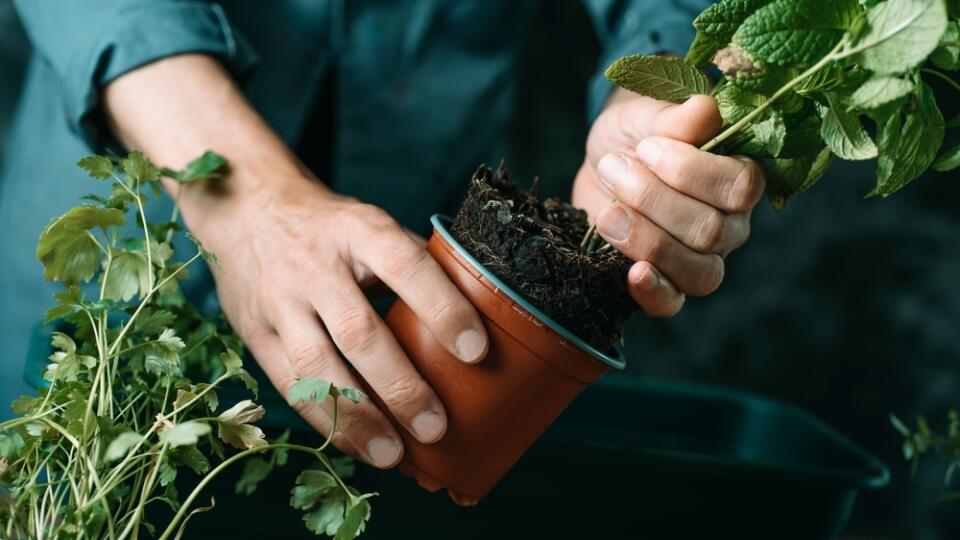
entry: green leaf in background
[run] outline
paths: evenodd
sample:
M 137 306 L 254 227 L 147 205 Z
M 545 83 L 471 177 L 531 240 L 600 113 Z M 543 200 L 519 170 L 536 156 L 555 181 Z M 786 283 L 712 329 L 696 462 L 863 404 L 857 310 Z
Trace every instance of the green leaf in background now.
M 773 0 L 723 0 L 707 8 L 696 18 L 693 24 L 697 32 L 686 58 L 687 62 L 698 67 L 708 62 L 716 52 L 729 44 L 733 36 L 744 20 L 760 8 L 770 3 Z
M 693 95 L 710 93 L 710 80 L 693 66 L 678 58 L 635 55 L 621 58 L 606 69 L 605 75 L 610 81 L 633 92 L 656 99 L 678 103 L 684 101 Z
M 314 402 L 321 403 L 326 400 L 330 394 L 331 386 L 331 382 L 316 379 L 304 378 L 295 382 L 290 388 L 288 394 L 288 401 L 291 405 L 301 402 Z
M 123 213 L 118 210 L 87 206 L 75 207 L 50 222 L 41 234 L 36 251 L 37 258 L 44 264 L 44 277 L 49 281 L 62 281 L 69 285 L 82 283 L 90 280 L 100 265 L 100 248 L 88 230 L 95 228 L 105 229 L 122 225 L 126 222 Z
M 167 444 L 172 448 L 195 445 L 199 442 L 199 438 L 210 433 L 211 429 L 209 423 L 198 421 L 190 421 L 184 423 L 178 424 L 166 431 L 160 432 L 159 437 L 161 442 Z
M 947 29 L 947 14 L 944 0 L 887 0 L 871 8 L 867 13 L 865 23 L 849 48 L 842 53 L 844 57 L 851 56 L 865 68 L 879 74 L 902 74 L 923 63 L 938 46 L 943 35 Z
M 943 69 L 952 71 L 960 68 L 960 28 L 957 21 L 950 21 L 942 37 L 938 47 L 930 56 L 931 61 L 937 66 Z
M 916 89 L 914 106 L 907 109 L 905 113 L 894 115 L 881 126 L 878 139 L 879 153 L 877 186 L 868 196 L 878 195 L 887 196 L 901 189 L 925 172 L 935 160 L 943 142 L 945 131 L 944 119 L 937 105 L 931 88 L 921 81 Z
M 848 112 L 835 98 L 830 98 L 829 106 L 817 105 L 823 122 L 821 132 L 825 143 L 836 156 L 848 160 L 865 160 L 877 157 L 878 152 L 877 147 L 864 127 L 856 114 Z
M 745 20 L 733 37 L 733 42 L 739 45 L 759 61 L 779 66 L 809 66 L 820 60 L 837 45 L 862 11 L 856 0 L 777 0 L 757 10 Z
M 200 157 L 192 161 L 177 175 L 176 180 L 181 183 L 191 183 L 199 180 L 218 179 L 222 177 L 220 170 L 226 166 L 227 161 L 223 156 L 211 151 L 207 151 Z
M 821 132 L 821 120 L 814 106 L 795 115 L 788 115 L 784 117 L 787 128 L 786 137 L 782 149 L 777 157 L 788 158 L 795 158 L 817 153 L 823 146 Z
M 911 81 L 901 78 L 890 76 L 879 76 L 869 80 L 853 93 L 849 101 L 849 105 L 863 111 L 876 110 L 894 104 L 903 102 L 912 93 L 914 86 Z
M 804 192 L 817 183 L 829 167 L 833 153 L 825 147 L 820 153 L 795 158 L 777 159 L 773 161 L 769 170 L 768 188 L 767 193 L 769 200 L 776 210 L 781 210 L 789 199 Z
M 781 114 L 774 113 L 764 120 L 756 123 L 752 124 L 751 128 L 755 138 L 767 151 L 772 157 L 778 157 L 783 149 L 787 135 L 787 129 Z
M 114 173 L 114 167 L 110 159 L 103 156 L 93 155 L 84 158 L 78 161 L 77 165 L 84 170 L 88 172 L 89 176 L 99 179 L 106 179 L 112 177 Z
M 125 457 L 130 449 L 142 439 L 141 435 L 133 431 L 127 431 L 122 433 L 111 441 L 103 457 L 108 461 L 115 461 Z
M 109 269 L 109 273 L 105 271 L 106 281 L 104 288 L 104 297 L 111 300 L 128 301 L 135 296 L 143 297 L 149 292 L 151 271 L 146 256 L 138 251 L 114 250 Z
M 146 183 L 158 180 L 160 175 L 160 171 L 147 157 L 144 153 L 138 150 L 134 150 L 125 158 L 121 162 L 121 166 L 130 178 L 137 181 Z
M 940 172 L 945 172 L 953 170 L 960 166 L 960 145 L 957 145 L 943 153 L 934 163 L 932 166 L 933 169 Z

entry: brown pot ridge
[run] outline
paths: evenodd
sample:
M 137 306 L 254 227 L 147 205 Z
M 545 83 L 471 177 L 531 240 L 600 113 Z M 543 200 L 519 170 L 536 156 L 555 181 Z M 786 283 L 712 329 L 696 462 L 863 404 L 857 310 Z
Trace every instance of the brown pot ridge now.
M 514 293 L 504 290 L 497 279 L 484 269 L 478 268 L 446 232 L 439 220 L 434 218 L 435 229 L 427 248 L 452 281 L 481 314 L 489 336 L 489 352 L 483 361 L 475 365 L 465 364 L 446 351 L 432 336 L 406 304 L 398 300 L 386 317 L 386 322 L 418 371 L 436 393 L 446 409 L 449 425 L 443 439 L 432 445 L 421 444 L 402 429 L 397 430 L 404 436 L 405 455 L 399 467 L 401 471 L 415 478 L 421 486 L 431 491 L 446 488 L 454 501 L 465 506 L 474 504 L 489 492 L 510 468 L 584 388 L 613 366 L 622 367 L 617 360 L 606 358 L 595 350 L 588 352 L 550 327 L 557 324 L 538 318 L 519 304 L 526 303 Z

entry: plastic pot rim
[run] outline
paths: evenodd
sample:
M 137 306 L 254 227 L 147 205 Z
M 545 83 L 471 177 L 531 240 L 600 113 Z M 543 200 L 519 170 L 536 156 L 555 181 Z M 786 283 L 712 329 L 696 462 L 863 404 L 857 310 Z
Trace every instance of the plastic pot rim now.
M 474 257 L 467 249 L 462 246 L 447 228 L 452 221 L 449 217 L 439 214 L 434 214 L 430 220 L 435 230 L 456 252 L 487 280 L 510 299 L 564 339 L 582 350 L 605 365 L 616 370 L 624 370 L 626 362 L 622 349 L 618 344 L 614 346 L 614 355 L 604 353 L 584 340 L 575 335 L 544 313 L 495 275 Z

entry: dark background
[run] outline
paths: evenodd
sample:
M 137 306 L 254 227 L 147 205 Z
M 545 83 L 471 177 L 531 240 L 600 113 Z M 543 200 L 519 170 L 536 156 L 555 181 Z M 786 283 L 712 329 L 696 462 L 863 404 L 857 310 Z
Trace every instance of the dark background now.
M 955 282 L 960 275 L 960 178 L 955 174 L 930 175 L 889 199 L 861 199 L 873 182 L 874 164 L 837 164 L 820 184 L 776 214 L 765 202 L 755 212 L 751 242 L 729 258 L 726 282 L 716 294 L 704 299 L 690 299 L 682 314 L 668 321 L 634 317 L 627 330 L 628 371 L 633 375 L 705 382 L 760 392 L 804 407 L 880 457 L 892 468 L 892 483 L 885 491 L 863 493 L 848 529 L 848 538 L 937 540 L 960 537 L 960 503 L 939 503 L 934 500 L 943 489 L 944 466 L 930 461 L 913 480 L 900 454 L 900 443 L 887 418 L 890 411 L 907 420 L 922 412 L 938 427 L 960 393 L 960 286 Z M 580 162 L 587 129 L 583 91 L 587 77 L 596 69 L 597 45 L 579 2 L 562 2 L 543 10 L 528 41 L 518 117 L 509 161 L 514 179 L 525 181 L 539 174 L 546 192 L 564 196 Z M 7 0 L 0 0 L 0 145 L 4 140 L 29 49 Z M 937 86 L 938 100 L 946 110 L 956 113 L 957 95 Z M 21 359 L 3 358 L 2 377 L 17 377 Z M 625 414 L 645 414 L 623 403 Z

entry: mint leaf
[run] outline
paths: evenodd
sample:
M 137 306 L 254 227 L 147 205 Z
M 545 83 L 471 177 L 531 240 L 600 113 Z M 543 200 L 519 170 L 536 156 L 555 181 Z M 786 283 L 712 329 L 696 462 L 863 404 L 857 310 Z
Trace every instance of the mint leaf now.
M 796 158 L 774 160 L 768 170 L 768 187 L 767 194 L 770 201 L 776 210 L 781 210 L 789 199 L 804 192 L 815 184 L 823 175 L 829 167 L 832 156 L 830 150 L 825 148 L 821 152 Z
M 914 98 L 917 103 L 903 113 L 894 115 L 881 126 L 878 141 L 879 150 L 877 186 L 868 196 L 878 195 L 887 196 L 901 189 L 918 177 L 933 163 L 942 144 L 945 132 L 944 120 L 929 86 L 921 82 L 917 87 Z
M 787 132 L 782 115 L 774 113 L 764 120 L 750 125 L 755 138 L 766 150 L 772 157 L 778 157 L 783 149 L 786 140 Z
M 850 98 L 849 102 L 850 106 L 865 111 L 876 110 L 891 104 L 904 101 L 913 91 L 914 86 L 911 81 L 893 76 L 879 76 L 869 80 L 857 89 Z
M 695 66 L 702 66 L 719 50 L 727 46 L 730 42 L 734 34 L 743 22 L 758 9 L 770 3 L 773 0 L 724 0 L 707 8 L 695 19 L 693 24 L 697 32 L 686 58 L 687 62 Z
M 933 169 L 940 172 L 945 172 L 953 170 L 960 166 L 960 145 L 957 145 L 943 153 L 934 163 L 932 166 Z
M 843 57 L 851 56 L 865 68 L 879 74 L 902 74 L 923 63 L 936 48 L 947 28 L 947 18 L 946 7 L 943 0 L 886 0 L 867 11 L 865 24 L 848 49 L 842 52 Z
M 626 89 L 655 99 L 679 103 L 694 95 L 709 93 L 710 85 L 709 79 L 701 72 L 681 59 L 655 56 L 634 55 L 620 58 L 607 68 L 605 75 L 610 81 Z
M 105 229 L 122 225 L 126 222 L 122 212 L 114 209 L 108 209 L 85 205 L 72 208 L 60 217 L 51 220 L 41 234 L 36 251 L 37 258 L 44 264 L 44 277 L 49 281 L 62 281 L 69 285 L 82 283 L 90 280 L 100 265 L 100 248 L 88 230 L 95 228 Z
M 828 54 L 840 41 L 862 11 L 856 0 L 777 0 L 758 10 L 744 21 L 733 37 L 733 42 L 740 46 L 758 60 L 778 66 L 812 65 Z
M 945 32 L 942 37 L 938 47 L 930 56 L 931 61 L 937 66 L 943 69 L 952 71 L 960 68 L 960 28 L 957 21 L 950 21 Z
M 293 405 L 300 402 L 308 402 L 312 401 L 320 403 L 326 400 L 330 393 L 331 387 L 331 382 L 322 380 L 305 378 L 297 381 L 290 387 L 287 398 L 289 403 Z
M 850 160 L 865 160 L 877 157 L 877 147 L 857 117 L 838 104 L 836 98 L 829 98 L 829 106 L 817 105 L 822 119 L 821 133 L 826 144 L 834 154 L 843 159 Z
M 109 158 L 97 155 L 93 155 L 84 158 L 78 161 L 77 165 L 88 173 L 91 177 L 99 179 L 106 179 L 112 177 L 114 173 L 114 167 Z

